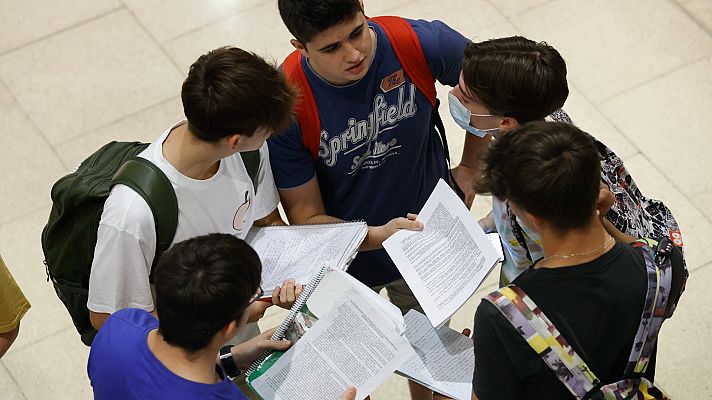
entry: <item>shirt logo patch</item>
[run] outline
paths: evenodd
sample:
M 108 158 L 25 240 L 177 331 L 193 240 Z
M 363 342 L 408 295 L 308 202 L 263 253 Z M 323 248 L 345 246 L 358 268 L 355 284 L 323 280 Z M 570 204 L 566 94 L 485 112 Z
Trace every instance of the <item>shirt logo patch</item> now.
M 404 84 L 405 82 L 404 70 L 401 69 L 383 79 L 380 85 L 381 89 L 384 93 L 394 89 Z

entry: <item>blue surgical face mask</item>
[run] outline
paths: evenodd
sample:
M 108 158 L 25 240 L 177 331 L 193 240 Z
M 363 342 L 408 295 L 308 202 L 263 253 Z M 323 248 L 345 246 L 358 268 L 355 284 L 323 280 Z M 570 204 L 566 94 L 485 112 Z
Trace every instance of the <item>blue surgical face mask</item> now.
M 468 132 L 482 138 L 484 138 L 489 132 L 497 130 L 499 128 L 480 129 L 473 127 L 470 123 L 470 119 L 472 115 L 479 117 L 493 117 L 498 115 L 486 114 L 475 114 L 469 111 L 452 92 L 448 92 L 449 110 L 454 121 L 462 128 Z

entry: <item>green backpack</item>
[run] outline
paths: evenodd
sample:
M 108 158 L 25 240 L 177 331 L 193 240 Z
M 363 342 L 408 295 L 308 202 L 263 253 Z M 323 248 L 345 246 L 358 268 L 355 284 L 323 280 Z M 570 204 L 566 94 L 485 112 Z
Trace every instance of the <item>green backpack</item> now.
M 45 258 L 44 262 L 48 280 L 52 281 L 56 293 L 67 309 L 84 344 L 90 346 L 97 332 L 91 324 L 87 307 L 89 279 L 97 238 L 97 231 L 105 202 L 115 184 L 126 185 L 138 193 L 148 204 L 153 214 L 156 230 L 156 252 L 151 270 L 156 266 L 161 254 L 172 244 L 178 221 L 178 204 L 172 185 L 163 172 L 150 161 L 136 156 L 148 147 L 149 143 L 129 142 L 109 142 L 81 163 L 77 170 L 59 179 L 52 187 L 51 196 L 53 204 L 48 221 L 42 232 L 42 246 Z M 260 156 L 258 151 L 240 153 L 256 192 Z

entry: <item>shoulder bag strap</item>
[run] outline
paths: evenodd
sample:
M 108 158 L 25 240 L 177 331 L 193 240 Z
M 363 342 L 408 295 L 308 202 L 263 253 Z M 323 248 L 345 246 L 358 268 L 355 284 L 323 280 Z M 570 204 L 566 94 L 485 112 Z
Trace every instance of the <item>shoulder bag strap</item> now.
M 508 218 L 509 218 L 511 230 L 513 235 L 526 252 L 526 256 L 529 261 L 533 261 L 525 237 L 522 229 L 517 220 L 516 215 L 512 211 L 508 203 L 505 203 L 506 211 Z
M 286 58 L 282 65 L 282 69 L 287 79 L 298 91 L 298 98 L 295 107 L 296 116 L 299 123 L 302 137 L 302 143 L 311 155 L 313 160 L 316 161 L 318 156 L 320 134 L 321 130 L 320 120 L 315 100 L 310 86 L 305 73 L 301 65 L 302 56 L 299 52 L 295 50 Z
M 378 16 L 370 19 L 383 29 L 387 36 L 398 58 L 406 73 L 415 85 L 423 94 L 428 100 L 434 109 L 436 105 L 436 97 L 435 80 L 426 59 L 419 40 L 411 25 L 403 18 L 395 16 Z
M 450 170 L 450 160 L 449 149 L 444 124 L 439 113 L 440 102 L 437 96 L 434 78 L 416 33 L 408 21 L 402 17 L 392 16 L 378 16 L 370 19 L 384 30 L 395 53 L 405 72 L 418 89 L 428 100 L 432 107 L 431 121 L 432 127 L 439 135 L 448 166 Z M 466 196 L 455 180 L 450 171 L 449 173 L 450 183 L 456 193 L 462 200 Z
M 487 295 L 483 298 L 495 306 L 529 345 L 537 353 L 572 394 L 580 400 L 599 383 L 599 380 L 542 311 L 525 292 L 515 285 L 510 285 Z
M 672 284 L 672 271 L 670 257 L 672 250 L 672 244 L 668 238 L 663 238 L 660 243 L 650 239 L 641 239 L 631 244 L 636 248 L 640 248 L 645 262 L 647 275 L 647 288 L 644 306 L 639 325 L 625 372 L 625 376 L 645 373 L 650 359 L 655 348 L 658 333 L 667 314 L 667 304 Z M 657 247 L 654 252 L 651 247 Z
M 118 184 L 126 185 L 139 194 L 146 202 L 150 208 L 153 215 L 156 232 L 156 251 L 151 268 L 149 279 L 153 282 L 153 271 L 162 253 L 169 248 L 174 238 L 178 222 L 178 208 L 177 199 L 172 184 L 162 171 L 153 163 L 141 157 L 136 157 L 127 161 L 121 166 L 112 179 L 111 186 Z
M 240 153 L 243 163 L 250 178 L 252 182 L 255 194 L 257 193 L 258 185 L 258 177 L 260 162 L 260 155 L 259 150 L 248 151 Z

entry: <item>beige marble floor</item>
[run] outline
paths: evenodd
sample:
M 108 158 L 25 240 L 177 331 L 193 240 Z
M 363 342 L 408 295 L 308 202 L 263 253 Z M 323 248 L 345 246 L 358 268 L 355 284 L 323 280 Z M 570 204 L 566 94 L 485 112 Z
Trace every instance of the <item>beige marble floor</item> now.
M 3 124 L 0 147 L 0 252 L 33 305 L 23 322 L 21 336 L 0 363 L 0 397 L 4 399 L 91 399 L 91 389 L 85 372 L 88 349 L 80 343 L 63 308 L 45 278 L 39 237 L 49 212 L 51 184 L 84 157 L 109 140 L 151 140 L 182 115 L 178 89 L 190 63 L 201 54 L 217 46 L 230 44 L 250 49 L 277 62 L 290 50 L 290 37 L 280 21 L 274 0 L 193 1 L 189 0 L 65 0 L 61 2 L 4 0 L 0 2 L 0 112 Z M 712 318 L 704 287 L 712 282 L 712 194 L 711 159 L 712 135 L 706 132 L 712 113 L 712 0 L 365 0 L 369 15 L 390 14 L 444 21 L 475 40 L 518 34 L 549 42 L 561 51 L 568 63 L 571 92 L 566 108 L 580 126 L 601 139 L 622 156 L 644 193 L 664 200 L 674 211 L 684 232 L 691 275 L 687 290 L 675 318 L 667 323 L 660 338 L 658 380 L 677 399 L 712 399 L 712 384 L 704 376 L 712 367 L 712 347 L 707 335 L 712 329 Z M 480 296 L 495 285 L 491 278 L 453 319 L 453 328 L 469 327 Z M 407 399 L 404 380 L 393 377 L 373 394 L 374 399 Z M 448 118 L 451 147 L 457 161 L 463 135 Z M 480 198 L 472 212 L 481 216 L 487 209 L 486 198 Z M 265 327 L 277 322 L 278 313 L 262 320 Z

